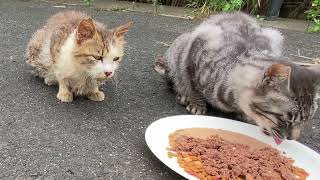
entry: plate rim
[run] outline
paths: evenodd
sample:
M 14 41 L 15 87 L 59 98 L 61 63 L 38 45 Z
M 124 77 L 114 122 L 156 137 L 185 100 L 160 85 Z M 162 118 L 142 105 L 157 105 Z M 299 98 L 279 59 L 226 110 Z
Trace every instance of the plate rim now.
M 221 119 L 225 121 L 230 121 L 234 123 L 238 123 L 242 124 L 246 126 L 250 126 L 252 127 L 259 128 L 259 126 L 241 121 L 222 117 L 215 116 L 201 115 L 192 115 L 188 114 L 190 115 L 178 115 L 168 116 L 161 118 L 158 119 L 154 121 L 150 124 L 149 125 L 145 131 L 145 141 L 149 149 L 153 154 L 159 160 L 169 168 L 173 171 L 182 176 L 188 179 L 196 179 L 195 177 L 185 172 L 182 168 L 178 169 L 173 169 L 167 162 L 162 160 L 158 154 L 154 152 L 154 151 L 150 146 L 149 138 L 148 135 L 151 134 L 152 127 L 156 125 L 158 123 L 165 120 L 170 119 L 186 117 L 192 117 L 207 118 Z M 320 160 L 320 154 L 316 152 L 316 151 L 305 145 L 295 140 L 290 140 L 293 145 L 295 145 L 299 146 L 304 149 L 308 154 L 309 152 L 311 156 L 315 157 Z M 262 141 L 258 139 L 256 139 L 266 144 L 270 145 L 274 148 L 271 144 Z M 249 136 L 249 135 L 241 133 L 244 135 Z M 209 127 L 207 128 L 211 128 L 213 127 Z M 183 170 L 182 171 L 182 172 L 179 171 Z

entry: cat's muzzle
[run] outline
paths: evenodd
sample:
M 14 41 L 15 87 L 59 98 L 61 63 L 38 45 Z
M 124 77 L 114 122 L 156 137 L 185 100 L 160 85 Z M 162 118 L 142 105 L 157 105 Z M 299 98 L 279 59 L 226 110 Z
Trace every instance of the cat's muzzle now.
M 113 75 L 115 73 L 111 72 L 102 72 L 100 73 L 95 77 L 99 80 L 105 80 L 110 79 Z
M 112 72 L 105 72 L 104 75 L 105 73 L 106 77 L 110 77 L 112 74 Z

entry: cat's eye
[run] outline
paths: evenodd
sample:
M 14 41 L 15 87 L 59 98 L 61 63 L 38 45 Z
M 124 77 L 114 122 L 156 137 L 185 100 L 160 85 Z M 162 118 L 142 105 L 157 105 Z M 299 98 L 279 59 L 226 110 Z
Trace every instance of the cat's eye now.
M 288 115 L 288 120 L 289 122 L 293 122 L 294 121 L 294 117 L 293 113 L 289 112 Z
M 116 57 L 112 60 L 115 61 L 117 61 L 121 58 L 117 57 Z
M 102 61 L 103 59 L 103 57 L 101 56 L 92 56 L 97 60 Z
M 284 122 L 285 122 L 284 115 L 282 114 L 269 111 L 264 111 L 265 113 L 270 114 L 277 118 L 279 121 Z
M 273 115 L 277 117 L 281 117 L 282 119 L 283 115 L 283 114 L 278 113 L 264 110 L 263 112 L 269 114 Z

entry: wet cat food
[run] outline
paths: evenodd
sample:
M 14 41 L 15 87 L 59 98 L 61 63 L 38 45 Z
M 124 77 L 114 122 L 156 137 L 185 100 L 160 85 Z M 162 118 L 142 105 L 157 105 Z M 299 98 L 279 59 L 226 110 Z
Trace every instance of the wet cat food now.
M 178 130 L 169 136 L 170 147 L 168 153 L 169 157 L 176 157 L 179 164 L 186 172 L 201 179 L 206 179 L 210 180 L 223 179 L 241 180 L 244 179 L 248 180 L 253 179 L 266 179 L 303 180 L 307 178 L 308 174 L 306 171 L 293 165 L 295 161 L 281 154 L 281 152 L 253 138 L 237 133 L 221 130 L 201 128 L 188 129 Z

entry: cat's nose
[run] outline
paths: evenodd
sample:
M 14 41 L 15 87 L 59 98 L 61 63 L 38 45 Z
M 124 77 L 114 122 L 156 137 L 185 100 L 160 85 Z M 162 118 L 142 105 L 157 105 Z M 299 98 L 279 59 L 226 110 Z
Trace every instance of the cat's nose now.
M 113 73 L 111 72 L 105 72 L 105 75 L 108 77 Z

